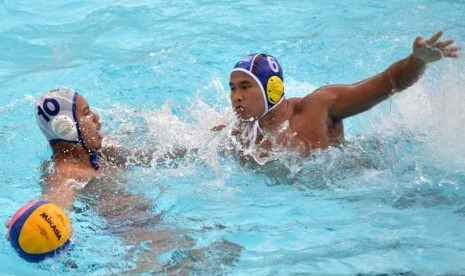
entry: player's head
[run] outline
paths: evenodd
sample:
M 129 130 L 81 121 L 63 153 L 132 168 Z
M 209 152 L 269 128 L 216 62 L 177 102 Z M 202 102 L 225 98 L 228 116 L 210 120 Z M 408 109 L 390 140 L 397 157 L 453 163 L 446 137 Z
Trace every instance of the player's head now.
M 76 114 L 76 103 L 78 95 L 75 91 L 68 89 L 56 89 L 48 92 L 42 95 L 37 101 L 35 105 L 35 116 L 40 129 L 48 141 L 52 144 L 58 141 L 64 141 L 72 143 L 80 143 L 79 134 L 79 126 Z
M 262 117 L 279 103 L 283 99 L 284 95 L 283 72 L 282 68 L 276 59 L 270 55 L 260 53 L 258 54 L 251 54 L 238 61 L 232 70 L 231 74 L 238 71 L 245 73 L 254 79 L 259 86 L 263 95 L 265 106 L 265 112 L 259 117 Z
M 100 117 L 90 109 L 89 105 L 85 99 L 73 90 L 69 89 L 56 89 L 43 94 L 37 101 L 35 105 L 35 116 L 40 129 L 52 146 L 57 142 L 61 141 L 69 143 L 79 144 L 90 153 L 94 153 L 101 148 L 103 136 L 99 132 L 101 125 L 99 121 Z M 96 157 L 92 157 L 90 162 L 94 162 Z

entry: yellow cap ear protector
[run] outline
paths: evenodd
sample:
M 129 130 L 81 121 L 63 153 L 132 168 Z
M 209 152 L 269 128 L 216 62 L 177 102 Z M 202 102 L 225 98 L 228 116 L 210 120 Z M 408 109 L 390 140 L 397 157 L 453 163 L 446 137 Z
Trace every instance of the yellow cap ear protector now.
M 275 104 L 280 100 L 283 95 L 284 89 L 284 85 L 282 79 L 277 76 L 273 76 L 268 79 L 268 80 L 266 88 L 266 92 L 267 98 L 270 103 L 274 105 Z

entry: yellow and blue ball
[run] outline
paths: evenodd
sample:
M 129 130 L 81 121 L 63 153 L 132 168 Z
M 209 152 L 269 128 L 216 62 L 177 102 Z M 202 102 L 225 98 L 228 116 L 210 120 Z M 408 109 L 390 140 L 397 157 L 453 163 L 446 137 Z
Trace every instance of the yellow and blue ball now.
M 39 262 L 57 255 L 66 250 L 71 245 L 70 238 L 72 229 L 70 220 L 62 209 L 55 204 L 45 201 L 32 201 L 19 209 L 15 214 L 9 225 L 9 239 L 12 246 L 24 260 L 31 262 Z

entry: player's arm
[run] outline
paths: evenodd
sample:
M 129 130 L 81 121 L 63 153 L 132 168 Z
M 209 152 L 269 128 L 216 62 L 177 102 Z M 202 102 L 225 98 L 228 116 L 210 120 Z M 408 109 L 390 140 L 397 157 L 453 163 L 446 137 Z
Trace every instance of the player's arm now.
M 415 83 L 421 76 L 426 68 L 426 64 L 439 60 L 444 57 L 458 57 L 459 53 L 460 47 L 450 45 L 454 43 L 453 39 L 440 42 L 437 41 L 442 34 L 441 30 L 428 40 L 423 40 L 420 36 L 416 39 L 413 45 L 413 53 L 408 57 L 393 64 L 385 71 L 369 79 L 350 85 L 338 85 L 322 87 L 317 91 L 324 99 L 328 107 L 328 112 L 331 117 L 340 120 L 357 114 L 365 111 L 369 109 L 388 98 L 392 93 L 403 91 Z
M 69 179 L 65 176 L 61 174 L 52 174 L 47 176 L 43 179 L 42 192 L 42 199 L 47 201 L 52 202 L 62 208 L 67 210 L 71 210 L 74 202 L 75 192 L 75 185 L 72 184 L 78 181 L 71 179 Z

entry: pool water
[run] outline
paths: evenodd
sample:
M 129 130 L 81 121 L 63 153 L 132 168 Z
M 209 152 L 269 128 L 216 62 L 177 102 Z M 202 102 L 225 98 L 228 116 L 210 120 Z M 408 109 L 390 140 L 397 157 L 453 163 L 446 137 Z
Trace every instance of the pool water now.
M 465 139 L 464 121 L 465 87 L 464 59 L 444 60 L 431 65 L 417 84 L 365 113 L 345 121 L 347 142 L 344 146 L 316 152 L 312 158 L 302 159 L 291 151 L 277 149 L 272 154 L 273 160 L 261 166 L 246 164 L 229 152 L 235 146 L 226 132 L 214 133 L 210 129 L 233 118 L 229 103 L 228 80 L 230 70 L 237 60 L 252 52 L 264 52 L 274 55 L 280 62 L 284 70 L 287 97 L 304 96 L 321 85 L 356 82 L 385 70 L 390 64 L 410 54 L 413 41 L 419 35 L 429 37 L 441 28 L 445 30 L 444 38 L 454 38 L 459 45 L 465 45 L 465 1 L 390 1 L 381 3 L 370 1 L 258 1 L 60 1 L 56 3 L 0 0 L 0 142 L 2 146 L 0 178 L 0 221 L 7 221 L 18 208 L 41 195 L 41 164 L 51 156 L 51 150 L 36 125 L 33 113 L 34 101 L 44 92 L 57 87 L 70 87 L 81 93 L 100 116 L 107 139 L 133 151 L 152 151 L 156 157 L 183 147 L 188 152 L 183 156 L 139 165 L 132 163 L 112 179 L 101 179 L 94 190 L 97 194 L 106 187 L 120 187 L 124 194 L 140 199 L 121 214 L 131 221 L 136 220 L 138 204 L 161 220 L 159 226 L 129 226 L 130 241 L 115 233 L 110 214 L 99 214 L 99 202 L 91 197 L 79 197 L 69 215 L 74 227 L 72 248 L 66 253 L 38 264 L 27 263 L 18 256 L 6 240 L 0 241 L 1 275 L 108 275 L 145 272 L 158 274 L 181 273 L 207 275 L 229 274 L 235 275 L 446 275 L 463 273 L 465 244 Z M 165 242 L 140 235 L 139 230 L 154 233 L 165 231 L 170 233 Z M 144 256 L 149 256 L 149 269 L 139 268 Z

